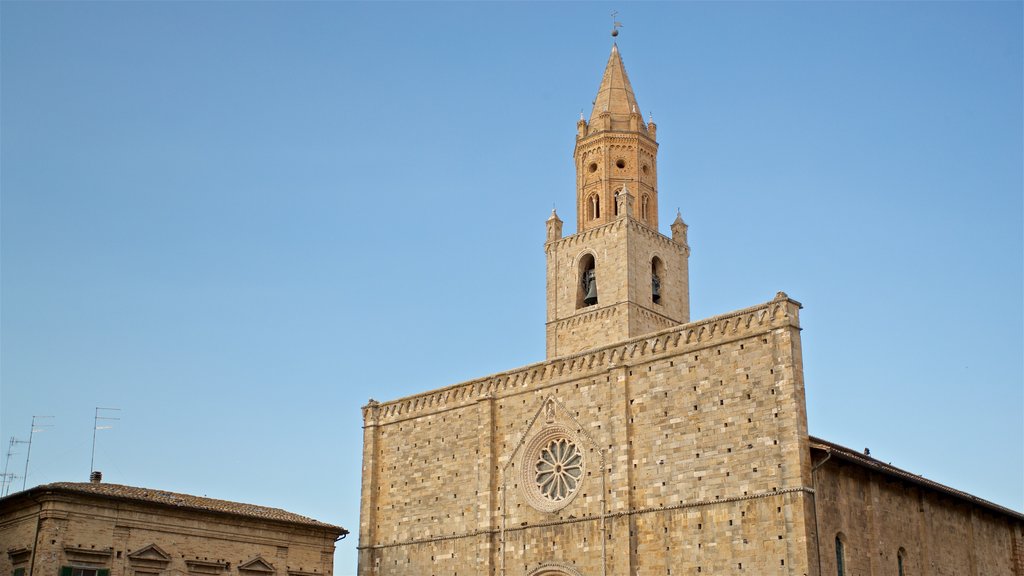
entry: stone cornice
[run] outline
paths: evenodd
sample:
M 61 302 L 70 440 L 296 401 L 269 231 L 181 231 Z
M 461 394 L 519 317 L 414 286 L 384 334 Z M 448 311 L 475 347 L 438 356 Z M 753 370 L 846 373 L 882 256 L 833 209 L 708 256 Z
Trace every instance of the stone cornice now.
M 645 141 L 645 143 L 657 149 L 658 143 L 648 135 L 640 132 L 632 131 L 626 131 L 604 130 L 589 134 L 584 138 L 577 141 L 575 150 L 580 150 L 596 144 L 601 141 L 606 142 L 615 142 L 620 141 L 626 143 L 630 143 L 640 141 Z
M 608 223 L 545 243 L 545 251 L 548 252 L 554 249 L 562 249 L 598 238 L 608 233 L 626 228 L 642 234 L 654 240 L 667 248 L 678 249 L 683 248 L 671 238 L 631 216 L 625 216 L 616 219 Z
M 626 218 L 627 226 L 630 230 L 634 230 L 658 242 L 667 248 L 680 249 L 681 245 L 678 244 L 671 238 L 662 234 L 657 230 L 648 226 L 641 221 L 631 217 Z
M 567 236 L 551 242 L 546 243 L 545 248 L 546 252 L 555 249 L 567 248 L 573 245 L 595 239 L 607 234 L 623 228 L 628 218 L 620 218 L 607 223 Z M 561 247 L 559 244 L 565 244 Z
M 502 395 L 513 390 L 536 389 L 550 383 L 600 372 L 615 366 L 630 365 L 685 351 L 696 350 L 786 327 L 799 328 L 799 311 L 801 304 L 781 292 L 774 299 L 762 304 L 702 320 L 679 325 L 611 345 L 553 359 L 485 377 L 382 403 L 371 402 L 363 409 L 364 425 L 385 424 L 468 405 L 486 394 Z
M 599 307 L 589 307 L 581 309 L 580 313 L 564 319 L 550 321 L 546 323 L 547 327 L 553 325 L 558 327 L 575 326 L 597 320 L 602 320 L 616 315 L 618 311 L 617 308 L 626 302 L 621 302 L 613 304 Z

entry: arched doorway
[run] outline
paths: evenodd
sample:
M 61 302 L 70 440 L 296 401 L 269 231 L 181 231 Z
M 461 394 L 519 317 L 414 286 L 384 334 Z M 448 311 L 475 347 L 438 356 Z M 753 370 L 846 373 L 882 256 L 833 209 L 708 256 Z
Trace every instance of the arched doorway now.
M 528 576 L 582 576 L 582 574 L 570 565 L 556 562 L 557 563 L 548 563 L 541 566 L 528 573 Z

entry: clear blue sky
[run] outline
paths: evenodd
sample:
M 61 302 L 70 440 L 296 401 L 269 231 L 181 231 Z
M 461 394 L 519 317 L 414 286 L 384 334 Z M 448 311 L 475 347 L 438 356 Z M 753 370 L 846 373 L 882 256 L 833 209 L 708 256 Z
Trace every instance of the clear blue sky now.
M 810 432 L 1006 506 L 1024 510 L 1024 319 L 1022 289 L 1022 6 L 1021 2 L 539 4 L 464 3 L 24 2 L 0 2 L 0 186 L 2 190 L 2 315 L 0 440 L 27 436 L 32 415 L 54 415 L 54 428 L 36 436 L 28 484 L 87 480 L 94 406 L 120 407 L 122 420 L 100 434 L 96 463 L 106 480 L 281 507 L 358 530 L 362 406 L 368 398 L 389 399 L 542 360 L 544 353 L 544 223 L 554 203 L 573 231 L 573 150 L 576 118 L 594 97 L 610 47 L 608 12 L 615 6 L 624 25 L 618 42 L 642 109 L 659 123 L 661 222 L 670 222 L 678 206 L 690 226 L 692 316 L 697 319 L 767 301 L 780 289 L 801 301 Z M 354 574 L 356 534 L 339 544 L 336 574 Z M 11 461 L 20 474 L 24 451 Z

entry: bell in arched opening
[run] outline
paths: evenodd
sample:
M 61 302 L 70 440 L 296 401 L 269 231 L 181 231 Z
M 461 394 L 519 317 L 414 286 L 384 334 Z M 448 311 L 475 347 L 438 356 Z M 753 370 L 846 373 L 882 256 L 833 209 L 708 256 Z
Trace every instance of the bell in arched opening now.
M 660 303 L 661 297 L 661 285 L 664 265 L 660 259 L 655 256 L 652 260 L 651 267 L 652 303 Z
M 584 291 L 584 306 L 590 306 L 596 304 L 598 301 L 596 279 L 594 268 L 590 268 L 585 271 L 582 279 Z

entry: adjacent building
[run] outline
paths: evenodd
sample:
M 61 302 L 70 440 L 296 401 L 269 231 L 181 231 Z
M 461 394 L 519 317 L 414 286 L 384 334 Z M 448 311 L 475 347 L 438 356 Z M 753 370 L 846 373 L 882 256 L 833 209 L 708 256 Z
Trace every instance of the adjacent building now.
M 52 483 L 0 498 L 0 576 L 331 576 L 335 542 L 349 533 L 344 528 L 278 509 L 151 489 L 103 483 L 95 475 L 92 483 Z
M 576 140 L 576 233 L 563 237 L 562 222 L 554 212 L 547 222 L 547 357 L 543 362 L 399 399 L 365 405 L 359 556 L 359 575 L 631 576 L 728 574 L 829 575 L 1024 575 L 1024 515 L 916 476 L 808 434 L 801 344 L 800 303 L 781 292 L 766 302 L 696 322 L 690 318 L 687 226 L 678 213 L 667 237 L 659 231 L 656 125 L 644 121 L 617 47 L 613 46 L 589 120 L 578 121 Z

